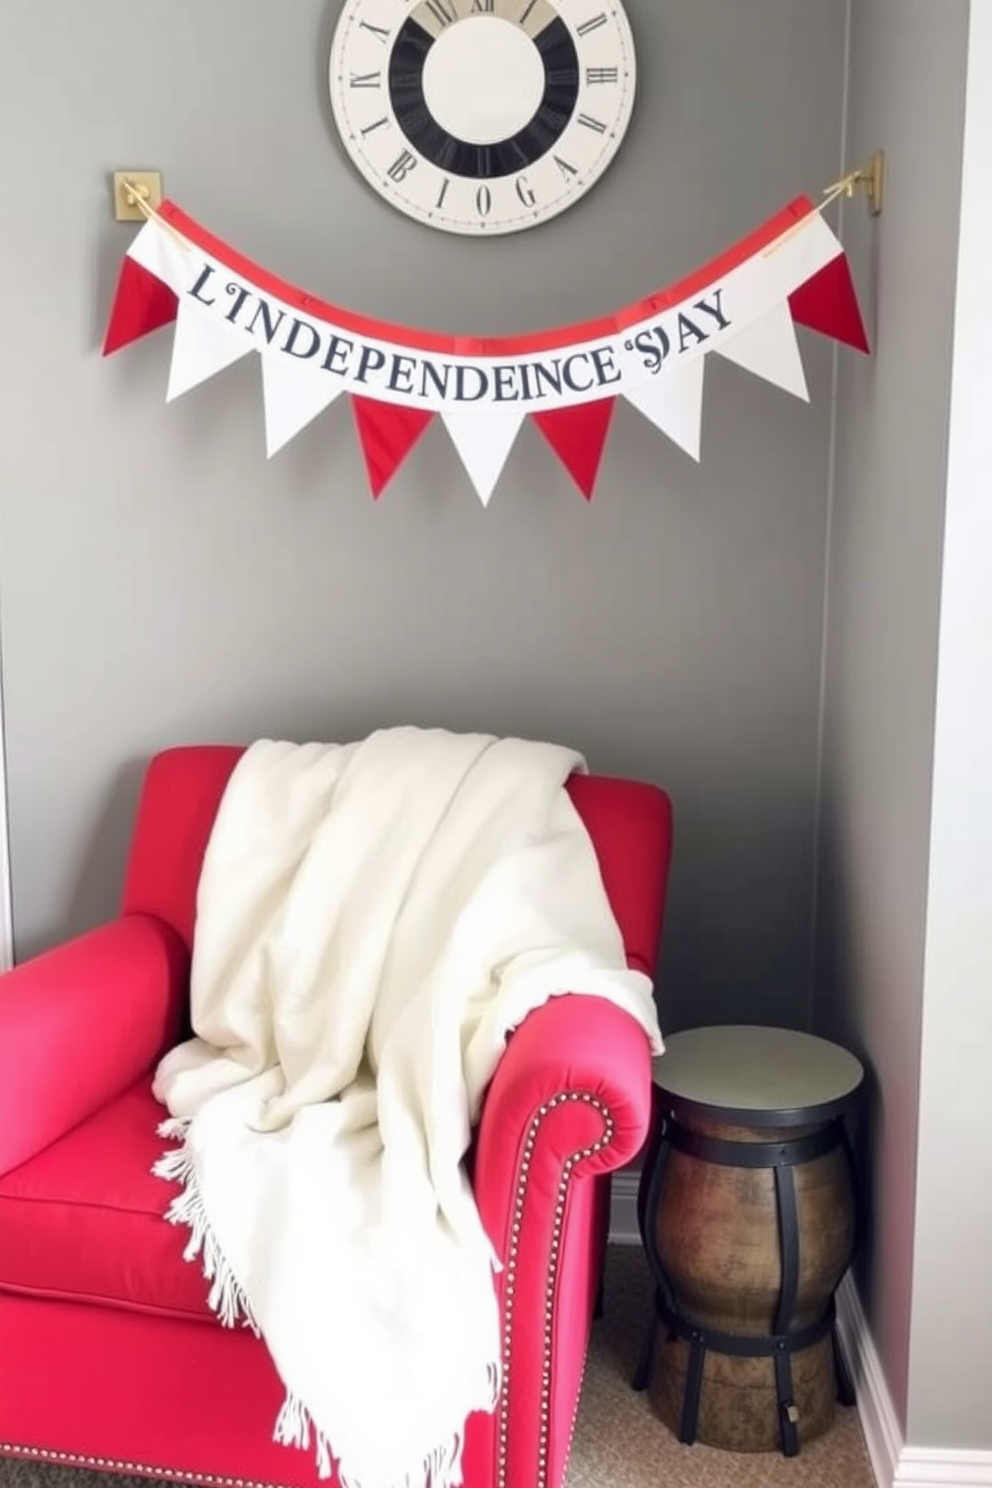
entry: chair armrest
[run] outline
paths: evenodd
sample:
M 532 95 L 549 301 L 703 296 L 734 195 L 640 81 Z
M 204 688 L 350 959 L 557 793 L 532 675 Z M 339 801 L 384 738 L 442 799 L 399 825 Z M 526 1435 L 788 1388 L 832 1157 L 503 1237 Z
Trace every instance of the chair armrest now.
M 147 915 L 128 915 L 24 963 L 0 977 L 0 1175 L 27 1160 L 132 1085 L 179 1037 L 188 996 L 189 954 L 179 935 L 162 921 Z
M 511 1232 L 513 1200 L 520 1180 L 525 1148 L 531 1145 L 531 1178 L 537 1154 L 549 1178 L 581 1152 L 585 1153 L 571 1168 L 583 1174 L 606 1173 L 632 1160 L 646 1140 L 651 1114 L 651 1059 L 648 1038 L 632 1017 L 610 1002 L 594 996 L 558 995 L 530 1014 L 511 1037 L 484 1100 L 476 1143 L 473 1188 L 482 1219 L 500 1257 L 506 1257 Z
M 635 1020 L 612 1003 L 593 996 L 558 995 L 530 1014 L 512 1036 L 485 1097 L 475 1147 L 472 1183 L 481 1218 L 504 1269 L 495 1277 L 503 1321 L 503 1397 L 493 1425 L 492 1453 L 502 1481 L 513 1483 L 555 1481 L 564 1468 L 581 1376 L 608 1217 L 608 1184 L 584 1181 L 628 1163 L 642 1147 L 649 1129 L 652 1084 L 649 1041 Z

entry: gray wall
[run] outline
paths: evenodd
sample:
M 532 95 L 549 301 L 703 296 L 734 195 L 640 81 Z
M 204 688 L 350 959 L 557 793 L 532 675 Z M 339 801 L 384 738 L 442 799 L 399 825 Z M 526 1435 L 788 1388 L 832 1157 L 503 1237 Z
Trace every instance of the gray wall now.
M 831 349 L 813 336 L 803 340 L 813 401 L 809 408 L 726 364 L 709 370 L 702 466 L 696 467 L 628 407 L 619 410 L 596 502 L 587 509 L 534 430 L 525 429 L 488 513 L 481 510 L 440 429 L 432 429 L 377 508 L 370 501 L 346 406 L 336 407 L 267 466 L 256 368 L 245 363 L 166 409 L 167 333 L 102 363 L 97 350 L 128 229 L 110 221 L 107 174 L 116 167 L 161 167 L 169 193 L 221 236 L 285 277 L 357 310 L 455 331 L 506 332 L 584 318 L 645 294 L 719 252 L 801 190 L 815 193 L 839 172 L 845 0 L 628 0 L 641 62 L 639 101 L 626 147 L 597 190 L 573 211 L 534 232 L 479 244 L 430 232 L 379 203 L 349 168 L 334 141 L 323 85 L 335 5 L 324 0 L 104 1 L 14 0 L 0 17 L 0 112 L 4 157 L 0 218 L 4 438 L 0 444 L 0 581 L 16 937 L 20 956 L 112 912 L 141 760 L 175 740 L 347 736 L 399 721 L 554 736 L 584 749 L 595 769 L 639 774 L 667 784 L 677 805 L 678 841 L 662 992 L 666 1027 L 729 1017 L 804 1024 L 808 1016 L 810 919 Z
M 888 189 L 884 215 L 873 223 L 860 206 L 845 216 L 844 239 L 875 312 L 875 356 L 845 369 L 839 384 L 835 482 L 830 540 L 818 949 L 815 1025 L 860 1049 L 871 1069 L 872 1242 L 858 1280 L 902 1427 L 907 1426 L 924 954 L 941 551 L 944 510 L 968 9 L 967 0 L 853 0 L 849 92 L 848 159 L 857 163 L 881 143 L 887 151 Z

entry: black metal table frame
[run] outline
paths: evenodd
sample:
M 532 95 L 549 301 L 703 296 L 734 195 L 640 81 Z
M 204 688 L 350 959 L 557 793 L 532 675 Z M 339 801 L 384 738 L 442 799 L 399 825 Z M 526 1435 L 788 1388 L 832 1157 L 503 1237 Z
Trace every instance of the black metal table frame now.
M 799 1453 L 798 1413 L 793 1396 L 792 1355 L 831 1334 L 838 1399 L 847 1406 L 855 1403 L 853 1386 L 838 1345 L 833 1296 L 820 1319 L 801 1330 L 792 1327 L 798 1289 L 800 1266 L 800 1243 L 794 1167 L 843 1148 L 854 1184 L 854 1162 L 844 1118 L 840 1115 L 809 1135 L 771 1142 L 741 1142 L 707 1136 L 680 1124 L 672 1112 L 665 1119 L 644 1201 L 638 1200 L 638 1220 L 643 1243 L 656 1284 L 655 1311 L 633 1382 L 635 1389 L 645 1390 L 650 1380 L 657 1320 L 667 1328 L 670 1337 L 683 1337 L 690 1345 L 679 1432 L 679 1441 L 691 1445 L 696 1436 L 704 1364 L 707 1350 L 735 1357 L 773 1358 L 782 1455 L 793 1457 Z M 654 1220 L 669 1155 L 674 1150 L 723 1167 L 773 1169 L 782 1276 L 772 1335 L 745 1335 L 726 1333 L 701 1325 L 681 1311 L 655 1242 Z

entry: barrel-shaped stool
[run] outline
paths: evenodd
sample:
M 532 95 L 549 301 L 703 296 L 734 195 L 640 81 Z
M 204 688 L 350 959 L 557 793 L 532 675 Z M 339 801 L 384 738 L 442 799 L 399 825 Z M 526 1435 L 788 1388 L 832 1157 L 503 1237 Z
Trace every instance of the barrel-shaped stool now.
M 851 1054 L 824 1040 L 782 1029 L 732 1026 L 694 1030 L 672 1036 L 654 1066 L 656 1121 L 640 1185 L 638 1209 L 641 1234 L 656 1283 L 655 1316 L 635 1384 L 649 1387 L 653 1406 L 684 1443 L 697 1441 L 738 1451 L 781 1450 L 789 1456 L 831 1424 L 836 1397 L 851 1401 L 851 1391 L 836 1347 L 833 1295 L 855 1251 L 856 1206 L 851 1154 L 844 1117 L 862 1085 L 863 1068 Z

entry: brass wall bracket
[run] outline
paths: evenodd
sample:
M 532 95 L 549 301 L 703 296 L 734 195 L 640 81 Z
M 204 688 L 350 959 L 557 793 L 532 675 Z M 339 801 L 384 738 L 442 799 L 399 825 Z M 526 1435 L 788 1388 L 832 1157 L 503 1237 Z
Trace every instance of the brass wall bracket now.
M 883 208 L 885 177 L 885 152 L 879 149 L 860 167 L 853 170 L 824 190 L 824 198 L 819 207 L 820 211 L 841 196 L 851 200 L 859 189 L 864 190 L 870 213 L 874 215 L 880 214 Z
M 855 174 L 848 196 L 852 196 L 859 187 L 864 190 L 871 215 L 878 215 L 882 212 L 884 201 L 885 173 L 885 158 L 884 151 L 878 149 Z
M 142 205 L 154 210 L 161 204 L 163 197 L 161 172 L 136 171 L 115 171 L 113 179 L 114 214 L 117 221 L 145 221 L 147 213 L 142 210 Z

